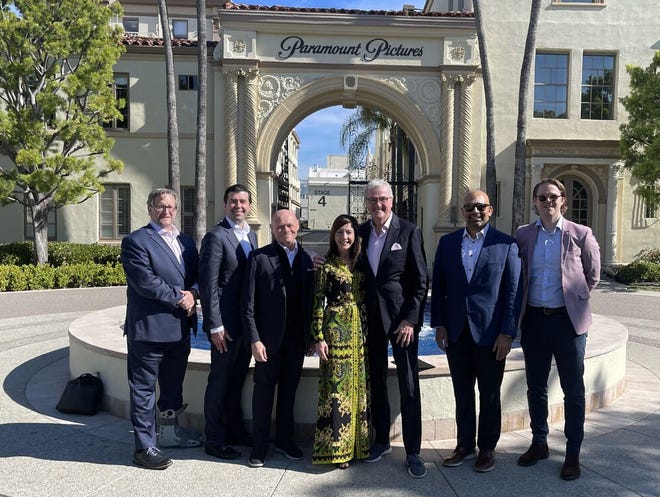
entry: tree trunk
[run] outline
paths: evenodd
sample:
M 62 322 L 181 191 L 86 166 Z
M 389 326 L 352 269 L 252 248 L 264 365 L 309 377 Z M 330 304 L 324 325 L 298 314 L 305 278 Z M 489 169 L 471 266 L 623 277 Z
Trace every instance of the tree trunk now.
M 530 75 L 535 53 L 535 42 L 539 16 L 542 0 L 532 0 L 529 25 L 520 76 L 517 129 L 517 134 L 515 152 L 514 183 L 512 206 L 512 234 L 514 234 L 519 226 L 523 225 L 526 201 L 526 152 L 527 105 L 530 82 Z
M 168 179 L 169 187 L 178 193 L 179 199 L 181 199 L 179 153 L 178 128 L 176 105 L 174 66 L 172 44 L 166 0 L 158 0 L 165 53 L 166 69 L 167 109 L 168 162 Z
M 48 263 L 48 219 L 49 205 L 47 201 L 42 198 L 42 195 L 38 194 L 29 196 L 28 201 L 28 207 L 31 213 L 34 239 L 34 251 L 33 262 L 38 265 L 42 265 Z
M 197 112 L 196 156 L 195 165 L 195 183 L 194 222 L 194 238 L 198 247 L 201 245 L 201 241 L 206 231 L 207 222 L 206 213 L 206 169 L 207 149 L 206 145 L 207 123 L 207 59 L 208 55 L 206 21 L 206 0 L 197 0 L 198 48 L 198 89 Z
M 490 202 L 497 209 L 498 202 L 497 193 L 496 156 L 495 147 L 495 128 L 493 106 L 493 92 L 489 68 L 484 23 L 481 7 L 481 0 L 473 0 L 473 4 L 478 38 L 485 97 L 486 111 L 486 193 L 488 194 Z M 490 222 L 495 227 L 496 216 L 492 216 Z

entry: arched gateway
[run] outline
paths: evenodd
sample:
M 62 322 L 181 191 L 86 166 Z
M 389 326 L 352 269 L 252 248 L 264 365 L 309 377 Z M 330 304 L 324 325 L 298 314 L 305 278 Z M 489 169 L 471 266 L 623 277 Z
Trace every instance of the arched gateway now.
M 416 150 L 415 179 L 417 186 L 417 221 L 422 227 L 428 250 L 435 246 L 438 236 L 456 226 L 458 203 L 468 189 L 481 183 L 481 105 L 472 105 L 472 88 L 479 83 L 479 59 L 474 20 L 471 13 L 397 15 L 391 12 L 324 9 L 257 8 L 226 3 L 218 12 L 222 38 L 214 53 L 214 83 L 217 101 L 215 145 L 220 162 L 215 170 L 225 172 L 224 177 L 215 177 L 216 192 L 236 181 L 244 182 L 256 195 L 256 209 L 250 222 L 259 232 L 261 244 L 268 239 L 267 226 L 277 189 L 273 188 L 276 161 L 283 141 L 294 126 L 308 115 L 322 108 L 339 105 L 350 108 L 361 105 L 380 110 L 397 122 L 411 140 Z

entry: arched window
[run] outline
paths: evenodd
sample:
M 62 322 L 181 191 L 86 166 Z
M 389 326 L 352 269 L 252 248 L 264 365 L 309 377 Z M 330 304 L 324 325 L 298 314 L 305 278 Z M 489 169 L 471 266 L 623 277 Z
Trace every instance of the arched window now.
M 565 216 L 572 221 L 581 224 L 591 226 L 591 218 L 590 199 L 591 195 L 587 187 L 582 182 L 575 178 L 570 177 L 562 179 L 567 191 L 567 211 Z

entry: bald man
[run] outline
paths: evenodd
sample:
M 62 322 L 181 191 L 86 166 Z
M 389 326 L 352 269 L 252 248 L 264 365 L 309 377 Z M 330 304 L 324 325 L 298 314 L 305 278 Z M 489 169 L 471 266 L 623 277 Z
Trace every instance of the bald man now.
M 437 248 L 433 270 L 431 324 L 436 330 L 436 343 L 447 355 L 456 403 L 457 445 L 453 453 L 442 462 L 445 467 L 461 466 L 464 461 L 477 458 L 474 468 L 476 472 L 487 472 L 493 469 L 495 461 L 494 452 L 501 430 L 501 414 L 500 391 L 506 359 L 516 334 L 521 298 L 519 287 L 521 264 L 515 239 L 491 227 L 488 222 L 494 211 L 488 196 L 484 191 L 474 190 L 465 195 L 462 211 L 466 224 L 464 228 L 442 237 Z M 475 403 L 474 381 L 478 382 L 480 406 L 478 432 Z M 479 448 L 478 457 L 474 446 Z
M 274 239 L 271 244 L 250 253 L 245 274 L 241 304 L 245 332 L 251 344 L 251 350 L 256 362 L 254 373 L 254 386 L 252 404 L 254 445 L 248 462 L 251 467 L 263 467 L 267 454 L 275 387 L 278 386 L 276 417 L 275 450 L 292 460 L 302 460 L 303 452 L 294 442 L 294 414 L 295 396 L 301 373 L 305 353 L 309 346 L 312 302 L 314 287 L 314 272 L 312 260 L 297 241 L 299 223 L 294 213 L 288 210 L 279 210 L 272 216 L 271 229 Z

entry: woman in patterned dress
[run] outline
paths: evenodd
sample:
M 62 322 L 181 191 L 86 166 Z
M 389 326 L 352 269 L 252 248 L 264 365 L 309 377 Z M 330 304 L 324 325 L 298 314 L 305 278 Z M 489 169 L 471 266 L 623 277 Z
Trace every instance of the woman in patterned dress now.
M 362 283 L 363 273 L 353 271 L 360 253 L 360 243 L 357 220 L 351 216 L 341 214 L 333 223 L 330 236 L 330 246 L 325 263 L 320 269 L 317 280 L 312 321 L 312 337 L 320 362 L 318 418 L 315 434 L 312 458 L 312 464 L 335 464 L 342 469 L 346 469 L 352 459 L 363 459 L 369 455 L 369 426 L 368 393 L 364 344 L 365 338 Z

